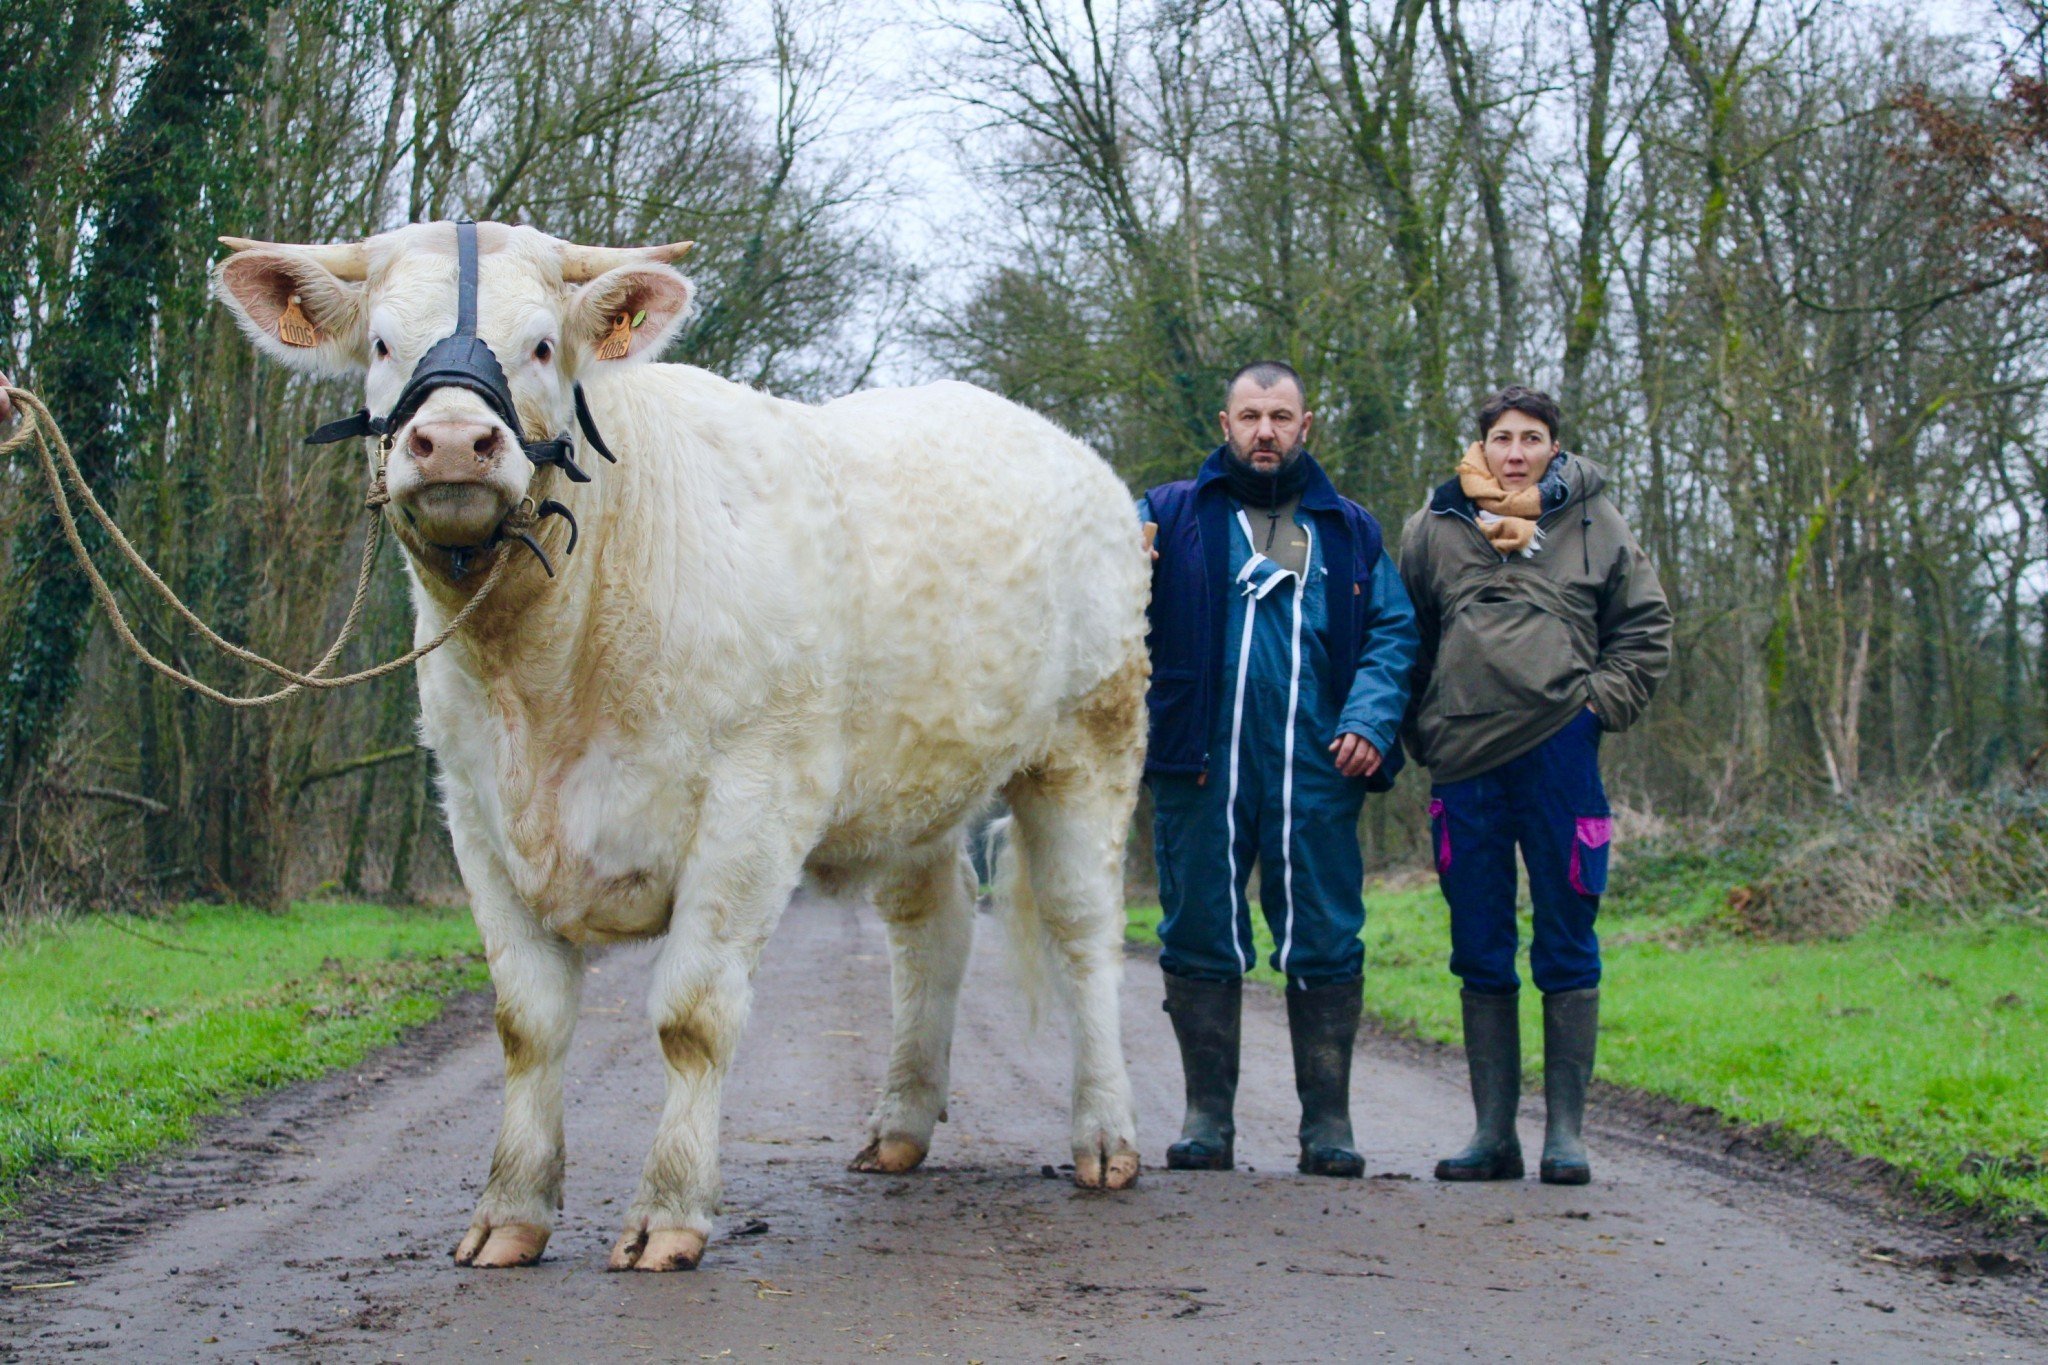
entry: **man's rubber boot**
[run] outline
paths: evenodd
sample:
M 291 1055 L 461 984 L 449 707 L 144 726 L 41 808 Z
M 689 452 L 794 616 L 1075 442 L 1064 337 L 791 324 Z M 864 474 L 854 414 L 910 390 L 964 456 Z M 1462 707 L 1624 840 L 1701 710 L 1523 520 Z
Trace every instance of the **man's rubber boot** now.
M 1590 1168 L 1581 1133 L 1585 1101 L 1594 1063 L 1597 1030 L 1599 990 L 1592 988 L 1545 995 L 1544 1000 L 1546 1135 L 1539 1173 L 1544 1184 L 1582 1185 L 1590 1182 Z
M 1225 982 L 1201 981 L 1165 973 L 1165 1010 L 1171 1019 L 1181 1054 L 1185 1081 L 1186 1112 L 1180 1140 L 1167 1148 L 1168 1170 L 1234 1170 L 1234 1101 L 1238 1083 L 1242 979 Z
M 1465 1049 L 1476 1118 L 1475 1132 L 1463 1151 L 1436 1164 L 1435 1178 L 1444 1181 L 1520 1180 L 1526 1171 L 1515 1123 L 1521 1087 L 1518 994 L 1492 995 L 1461 991 Z
M 1363 1175 L 1365 1161 L 1355 1148 L 1349 1105 L 1351 1060 L 1362 1010 L 1362 977 L 1306 989 L 1285 990 L 1298 1096 L 1302 1105 L 1299 1170 L 1306 1174 L 1355 1178 Z

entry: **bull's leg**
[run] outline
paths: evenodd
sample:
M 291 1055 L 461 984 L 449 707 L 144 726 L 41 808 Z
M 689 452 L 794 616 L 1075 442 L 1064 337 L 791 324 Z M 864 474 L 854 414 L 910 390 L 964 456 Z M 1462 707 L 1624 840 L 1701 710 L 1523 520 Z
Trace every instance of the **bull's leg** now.
M 488 854 L 463 863 L 496 995 L 496 1025 L 505 1057 L 505 1086 L 502 1122 L 486 1185 L 470 1226 L 454 1253 L 457 1264 L 488 1268 L 527 1265 L 540 1259 L 562 1197 L 564 1158 L 563 1119 L 563 1069 L 578 1011 L 583 951 L 549 932 L 536 921 Z
M 1123 1189 L 1136 1181 L 1139 1171 L 1134 1100 L 1121 1048 L 1119 998 L 1123 967 L 1123 847 L 1133 808 L 1142 749 L 1144 672 L 1141 662 L 1110 680 L 1068 724 L 1051 757 L 1017 776 L 1005 788 L 1013 814 L 1012 834 L 1026 883 L 1014 914 L 1034 908 L 1049 942 L 1072 1014 L 1070 1024 L 1074 1053 L 1072 1133 L 1076 1183 L 1088 1188 Z
M 668 934 L 655 963 L 649 1004 L 665 1065 L 666 1100 L 638 1190 L 608 1264 L 611 1270 L 667 1271 L 695 1268 L 708 1240 L 719 1192 L 718 1141 L 723 1080 L 743 1029 L 751 998 L 750 979 L 762 948 L 799 880 L 802 854 L 795 845 L 765 848 L 758 839 L 712 866 L 693 867 L 678 897 Z M 723 842 L 700 824 L 699 849 L 718 849 Z
M 944 1118 L 956 1008 L 973 937 L 972 872 L 956 836 L 935 843 L 892 869 L 877 889 L 876 904 L 885 921 L 891 949 L 893 1004 L 893 1035 L 886 1087 L 868 1123 L 868 1143 L 849 1165 L 855 1171 L 897 1173 L 917 1167 L 928 1153 L 935 1124 Z

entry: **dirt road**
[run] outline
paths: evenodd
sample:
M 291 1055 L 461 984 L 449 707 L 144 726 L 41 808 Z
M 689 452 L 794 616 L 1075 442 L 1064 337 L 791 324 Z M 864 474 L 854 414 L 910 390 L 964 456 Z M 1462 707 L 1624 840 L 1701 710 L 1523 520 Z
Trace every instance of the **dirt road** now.
M 1197 1175 L 1153 1169 L 1125 1196 L 1084 1195 L 1044 1165 L 1065 1160 L 1065 1047 L 1056 1025 L 1032 1037 L 999 955 L 1001 932 L 984 919 L 956 1045 L 953 1101 L 928 1165 L 910 1177 L 861 1177 L 843 1171 L 883 1068 L 888 1025 L 887 959 L 878 920 L 866 909 L 800 899 L 766 955 L 752 1024 L 726 1095 L 723 1222 L 700 1272 L 667 1276 L 607 1275 L 602 1269 L 660 1097 L 656 1055 L 641 1007 L 648 950 L 616 950 L 592 967 L 570 1079 L 568 1205 L 544 1263 L 530 1271 L 460 1272 L 448 1260 L 484 1174 L 498 1110 L 499 1056 L 484 1007 L 468 1001 L 435 1033 L 347 1075 L 268 1099 L 219 1127 L 204 1148 L 101 1196 L 46 1206 L 9 1233 L 0 1283 L 76 1283 L 10 1292 L 0 1304 L 0 1359 L 162 1361 L 840 1362 L 881 1357 L 987 1361 L 1840 1361 L 2048 1360 L 2048 1292 L 2026 1274 L 1946 1282 L 1912 1260 L 1939 1247 L 1933 1234 L 1846 1208 L 1616 1117 L 1595 1129 L 1595 1186 L 1442 1186 L 1428 1179 L 1431 1162 L 1468 1124 L 1461 1072 L 1451 1058 L 1367 1045 L 1353 1088 L 1371 1179 L 1337 1183 L 1292 1173 L 1294 1107 L 1281 1002 L 1248 991 L 1238 1172 Z M 1131 957 L 1124 1015 L 1147 1162 L 1158 1162 L 1178 1123 L 1178 1066 L 1154 964 Z M 1539 1105 L 1523 1113 L 1525 1143 L 1540 1136 Z

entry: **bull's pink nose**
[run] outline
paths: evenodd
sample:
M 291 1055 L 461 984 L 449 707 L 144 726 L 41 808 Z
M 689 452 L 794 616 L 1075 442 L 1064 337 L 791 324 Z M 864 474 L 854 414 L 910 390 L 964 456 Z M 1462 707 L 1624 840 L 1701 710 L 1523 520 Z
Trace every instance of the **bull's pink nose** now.
M 464 481 L 476 478 L 496 455 L 502 439 L 498 427 L 485 423 L 442 420 L 415 424 L 406 444 L 423 478 L 429 481 Z

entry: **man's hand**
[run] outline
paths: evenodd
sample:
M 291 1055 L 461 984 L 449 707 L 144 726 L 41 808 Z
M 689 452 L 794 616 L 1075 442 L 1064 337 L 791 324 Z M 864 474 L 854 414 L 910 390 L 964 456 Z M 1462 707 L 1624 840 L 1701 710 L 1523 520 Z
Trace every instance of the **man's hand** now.
M 1379 750 L 1360 735 L 1346 732 L 1340 735 L 1328 748 L 1335 756 L 1335 764 L 1340 774 L 1348 778 L 1370 776 L 1379 770 L 1383 762 L 1383 757 Z
M 0 372 L 0 426 L 11 424 L 15 416 L 12 404 L 5 394 L 4 389 L 11 386 L 12 382 L 4 372 Z

